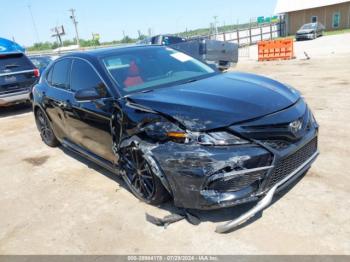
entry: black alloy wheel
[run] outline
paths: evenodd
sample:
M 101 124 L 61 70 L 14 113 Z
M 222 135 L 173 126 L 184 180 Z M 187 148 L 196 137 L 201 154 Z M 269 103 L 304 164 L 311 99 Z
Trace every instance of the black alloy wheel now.
M 156 205 L 160 204 L 164 202 L 169 198 L 169 194 L 164 187 L 158 177 L 154 174 L 150 165 L 144 156 L 141 150 L 134 146 L 126 148 L 123 153 L 124 165 L 123 165 L 125 173 L 124 172 L 123 178 L 126 183 L 134 195 L 141 200 L 149 204 Z
M 37 109 L 35 115 L 36 124 L 38 129 L 40 133 L 40 135 L 45 144 L 46 144 L 51 147 L 55 147 L 59 145 L 59 142 L 56 137 L 52 130 L 49 122 L 46 116 L 41 109 Z

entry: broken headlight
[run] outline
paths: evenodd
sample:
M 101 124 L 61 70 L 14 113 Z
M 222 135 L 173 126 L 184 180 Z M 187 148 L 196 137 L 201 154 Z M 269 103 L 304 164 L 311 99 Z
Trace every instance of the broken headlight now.
M 250 142 L 230 133 L 222 131 L 218 132 L 210 132 L 206 133 L 202 132 L 194 132 L 186 131 L 182 129 L 176 125 L 170 122 L 164 121 L 159 121 L 161 122 L 152 123 L 143 129 L 149 137 L 155 140 L 159 141 L 163 141 L 170 140 L 177 143 L 185 143 L 183 144 L 191 143 L 195 143 L 208 146 L 217 146 L 240 145 L 247 144 Z
M 250 143 L 248 141 L 234 135 L 227 132 L 213 132 L 209 133 L 202 133 L 197 136 L 197 141 L 199 144 L 206 145 L 224 146 L 231 145 L 239 145 L 246 144 Z
M 177 142 L 188 143 L 197 143 L 202 145 L 211 146 L 218 146 L 239 145 L 247 144 L 250 142 L 227 132 L 216 132 L 202 133 L 180 132 L 168 132 L 167 135 L 168 137 Z
M 186 138 L 181 135 L 184 133 L 183 130 L 174 124 L 168 121 L 161 121 L 157 122 L 151 123 L 144 127 L 143 129 L 149 137 L 153 139 L 158 141 L 162 141 L 169 140 L 169 138 L 174 139 L 174 140 Z

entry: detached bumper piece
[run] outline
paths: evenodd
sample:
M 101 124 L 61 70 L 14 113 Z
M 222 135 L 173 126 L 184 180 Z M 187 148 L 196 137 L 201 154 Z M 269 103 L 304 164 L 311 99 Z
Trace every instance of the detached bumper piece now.
M 275 168 L 278 171 L 274 171 L 271 182 L 273 186 L 266 194 L 258 203 L 258 204 L 247 212 L 243 214 L 239 217 L 225 224 L 217 226 L 216 231 L 218 233 L 224 233 L 228 232 L 232 230 L 236 227 L 240 225 L 260 212 L 270 205 L 273 199 L 274 194 L 278 191 L 283 187 L 287 185 L 303 174 L 311 165 L 319 154 L 318 150 L 316 148 L 316 152 L 313 153 L 311 157 L 310 157 L 297 168 L 286 176 L 282 177 L 280 175 L 278 182 L 276 180 L 277 175 L 279 171 Z M 298 152 L 290 157 L 294 157 L 302 154 Z M 309 149 L 307 147 L 311 145 L 310 144 L 301 150 L 305 150 Z

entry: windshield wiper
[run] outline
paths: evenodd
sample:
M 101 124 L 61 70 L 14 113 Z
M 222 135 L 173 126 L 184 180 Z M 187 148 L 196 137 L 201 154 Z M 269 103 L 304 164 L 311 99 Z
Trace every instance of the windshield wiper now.
M 147 93 L 152 92 L 155 90 L 153 89 L 147 89 L 149 90 L 144 90 L 139 93 Z
M 198 81 L 200 79 L 191 79 L 186 81 L 185 81 L 179 84 L 180 85 L 191 83 Z

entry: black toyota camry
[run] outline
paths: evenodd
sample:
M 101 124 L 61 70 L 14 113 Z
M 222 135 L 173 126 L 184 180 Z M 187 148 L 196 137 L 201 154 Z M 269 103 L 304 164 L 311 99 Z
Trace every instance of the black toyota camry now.
M 43 141 L 51 147 L 62 145 L 84 156 L 116 174 L 121 175 L 134 195 L 149 204 L 160 204 L 171 197 L 177 207 L 196 209 L 216 209 L 259 200 L 257 205 L 239 218 L 217 230 L 223 232 L 247 219 L 267 206 L 275 193 L 306 173 L 318 154 L 317 140 L 318 126 L 310 110 L 298 91 L 289 86 L 265 77 L 246 73 L 220 73 L 208 65 L 180 52 L 161 46 L 133 46 L 69 54 L 61 57 L 48 67 L 33 91 L 35 119 Z

